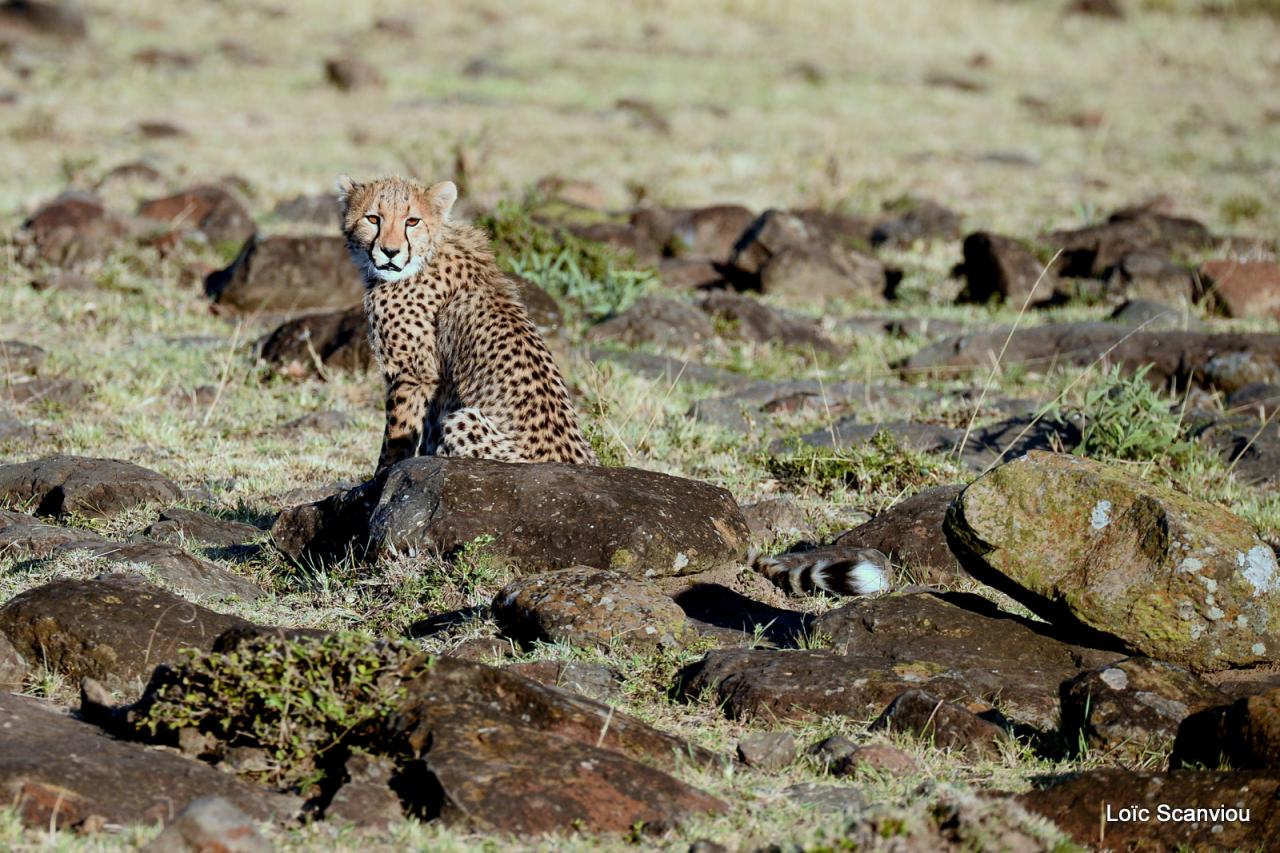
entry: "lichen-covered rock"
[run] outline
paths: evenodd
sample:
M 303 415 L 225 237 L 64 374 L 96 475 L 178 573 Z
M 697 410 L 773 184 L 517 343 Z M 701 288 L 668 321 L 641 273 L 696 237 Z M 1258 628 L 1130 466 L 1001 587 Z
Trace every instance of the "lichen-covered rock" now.
M 651 582 L 634 579 L 622 573 L 581 566 L 534 575 L 514 581 L 498 593 L 493 602 L 492 613 L 506 635 L 521 640 L 546 640 L 596 646 L 608 650 L 616 645 L 633 648 L 677 648 L 697 636 L 688 623 L 683 610 Z
M 176 662 L 181 648 L 210 649 L 218 635 L 232 627 L 248 627 L 248 621 L 193 604 L 129 575 L 115 574 L 91 580 L 61 579 L 21 593 L 0 607 L 0 630 L 24 659 L 73 679 L 88 677 L 99 679 L 116 689 L 128 689 L 144 679 L 159 664 Z
M 1086 672 L 1064 684 L 1062 690 L 1062 730 L 1065 744 L 1070 747 L 1081 745 L 1111 761 L 1127 764 L 1139 764 L 1169 747 L 1177 733 L 1179 724 L 1190 714 L 1226 698 L 1219 691 L 1182 667 L 1146 658 L 1129 658 Z
M 945 526 L 953 548 L 971 574 L 1010 593 L 1048 621 L 1084 627 L 1115 637 L 1146 656 L 1178 663 L 1200 672 L 1280 659 L 1280 572 L 1273 552 L 1244 521 L 1224 509 L 1133 478 L 1121 470 L 1073 456 L 1034 451 L 991 472 L 970 485 L 950 509 Z

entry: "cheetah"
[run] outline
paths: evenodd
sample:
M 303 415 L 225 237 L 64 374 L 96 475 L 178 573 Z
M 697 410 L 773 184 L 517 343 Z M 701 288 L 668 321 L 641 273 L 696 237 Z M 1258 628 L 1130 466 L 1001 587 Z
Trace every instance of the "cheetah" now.
M 369 324 L 370 343 L 386 383 L 386 425 L 376 471 L 417 455 L 482 458 L 508 462 L 560 462 L 594 464 L 597 459 L 582 432 L 560 372 L 515 288 L 497 267 L 488 238 L 481 230 L 450 217 L 458 192 L 453 182 L 445 181 L 428 186 L 394 176 L 360 184 L 344 176 L 337 181 L 343 209 L 343 230 L 352 259 L 365 280 L 364 304 Z

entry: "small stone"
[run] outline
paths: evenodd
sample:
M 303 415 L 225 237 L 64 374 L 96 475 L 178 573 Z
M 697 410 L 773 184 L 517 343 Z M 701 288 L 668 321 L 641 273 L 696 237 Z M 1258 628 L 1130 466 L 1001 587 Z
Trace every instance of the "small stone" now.
M 870 726 L 870 731 L 888 731 L 908 733 L 938 749 L 951 750 L 975 757 L 998 758 L 1002 753 L 1002 745 L 1012 742 L 1006 724 L 991 722 L 954 703 L 947 702 L 921 690 L 912 689 L 901 693 Z
M 818 742 L 809 747 L 807 754 L 811 756 L 829 772 L 842 763 L 857 750 L 858 746 L 851 740 L 843 736 L 835 735 Z
M 272 847 L 260 833 L 254 821 L 232 803 L 219 796 L 204 796 L 191 801 L 183 811 L 157 836 L 142 848 L 143 853 L 211 853 L 270 853 Z
M 850 775 L 864 769 L 893 776 L 901 776 L 916 772 L 919 768 L 914 759 L 901 749 L 887 744 L 870 744 L 858 747 L 836 767 L 837 775 Z
M 794 803 L 828 813 L 849 815 L 859 813 L 865 805 L 864 798 L 856 788 L 845 786 L 824 785 L 816 783 L 798 783 L 785 789 L 783 793 Z
M 740 740 L 737 747 L 739 757 L 749 766 L 768 771 L 778 771 L 788 766 L 795 760 L 797 753 L 796 739 L 792 733 L 785 732 L 754 732 L 747 735 Z
M 325 75 L 328 82 L 340 90 L 345 91 L 383 87 L 385 83 L 383 76 L 375 67 L 363 60 L 353 57 L 341 57 L 325 61 Z

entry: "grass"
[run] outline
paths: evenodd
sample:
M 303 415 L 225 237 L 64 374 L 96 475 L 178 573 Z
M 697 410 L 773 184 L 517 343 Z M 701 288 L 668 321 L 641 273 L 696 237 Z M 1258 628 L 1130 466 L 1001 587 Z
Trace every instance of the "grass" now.
M 175 5 L 146 0 L 127 5 L 90 2 L 91 44 L 36 51 L 28 79 L 0 66 L 0 87 L 19 94 L 0 114 L 0 232 L 10 234 L 36 205 L 68 186 L 91 187 L 114 166 L 140 160 L 156 166 L 161 182 L 116 182 L 101 189 L 115 210 L 131 212 L 140 199 L 231 174 L 268 234 L 299 229 L 266 217 L 277 201 L 330 189 L 335 174 L 453 176 L 465 164 L 467 203 L 490 207 L 503 261 L 564 300 L 570 340 L 658 284 L 630 259 L 546 225 L 551 218 L 614 222 L 636 198 L 683 205 L 737 202 L 757 208 L 813 205 L 869 215 L 903 195 L 929 196 L 963 213 L 966 226 L 1023 236 L 1100 219 L 1111 209 L 1162 192 L 1216 231 L 1270 237 L 1280 233 L 1274 82 L 1274 3 L 1248 0 L 1228 5 L 1260 16 L 1204 15 L 1198 1 L 1134 3 L 1124 24 L 1064 16 L 1052 0 L 788 4 L 751 0 L 440 4 L 285 3 L 282 18 L 250 3 Z M 83 269 L 94 289 L 34 291 L 25 284 L 46 271 L 19 267 L 7 245 L 0 254 L 0 338 L 35 342 L 50 351 L 41 375 L 80 378 L 93 390 L 73 404 L 13 407 L 37 436 L 0 446 L 3 459 L 26 459 L 57 452 L 124 458 L 165 473 L 190 492 L 182 505 L 265 526 L 279 509 L 372 473 L 382 416 L 378 377 L 334 372 L 324 381 L 293 382 L 264 373 L 250 352 L 267 319 L 214 317 L 194 281 L 226 261 L 225 248 L 186 244 L 167 256 L 126 243 Z M 777 417 L 771 432 L 743 436 L 687 417 L 691 403 L 724 390 L 648 377 L 574 351 L 564 365 L 601 460 L 711 481 L 745 504 L 780 495 L 796 501 L 819 537 L 843 531 L 849 511 L 879 512 L 922 488 L 971 477 L 945 458 L 906 452 L 881 438 L 854 450 L 764 454 L 770 441 L 827 425 L 812 413 Z M 700 837 L 744 849 L 772 844 L 840 850 L 848 820 L 791 803 L 781 791 L 798 782 L 857 785 L 880 832 L 930 833 L 949 807 L 984 791 L 1025 791 L 1036 777 L 1100 766 L 1096 754 L 1059 762 L 1025 751 L 975 763 L 899 739 L 919 772 L 834 781 L 805 757 L 778 774 L 681 770 L 682 778 L 728 800 L 730 811 L 642 841 L 579 835 L 535 843 L 411 821 L 379 832 L 324 824 L 270 832 L 280 850 L 683 849 Z M 938 403 L 898 397 L 853 407 L 861 422 L 907 418 L 975 429 L 1000 419 L 995 401 L 1027 397 L 1086 414 L 1085 452 L 1228 507 L 1280 543 L 1280 495 L 1238 483 L 1227 465 L 1186 442 L 1182 402 L 1100 369 L 1002 366 L 983 377 L 929 380 Z M 403 557 L 298 570 L 267 549 L 246 562 L 208 556 L 266 589 L 262 601 L 215 606 L 264 624 L 364 632 L 434 654 L 498 631 L 483 609 L 511 574 L 477 542 L 454 562 Z M 1103 318 L 1108 306 L 1071 306 L 1021 315 L 1015 306 L 953 306 L 958 240 L 882 250 L 881 258 L 904 271 L 901 304 L 765 300 L 819 319 L 840 350 L 825 361 L 773 346 L 727 341 L 680 354 L 753 379 L 797 378 L 899 385 L 890 365 L 925 341 L 852 332 L 838 321 L 864 312 L 958 320 L 969 328 Z M 640 655 L 547 644 L 520 650 L 514 660 L 593 661 L 618 673 L 618 708 L 724 755 L 757 724 L 727 720 L 711 701 L 676 703 L 667 696 L 671 676 L 701 650 Z M 0 848 L 75 850 L 129 849 L 156 834 L 145 827 L 90 838 L 21 827 L 11 811 L 0 809 Z M 79 553 L 38 560 L 0 554 L 0 601 L 59 576 L 92 577 L 107 564 Z M 347 96 L 323 84 L 322 59 L 350 50 L 380 67 L 388 86 Z M 610 209 L 583 213 L 528 193 L 550 175 L 595 183 Z M 805 746 L 835 733 L 864 740 L 867 720 L 829 719 L 788 726 Z M 122 540 L 156 519 L 153 506 L 108 519 L 70 522 Z M 194 54 L 192 71 L 143 68 L 130 57 L 160 44 Z M 285 435 L 278 426 L 301 415 L 329 409 L 352 415 L 346 427 Z M 644 98 L 671 124 L 669 136 L 637 124 L 613 104 L 625 97 Z M 27 693 L 73 705 L 76 686 L 45 670 L 26 684 Z M 409 41 L 375 34 L 374 15 L 403 15 L 420 33 Z M 172 140 L 143 140 L 134 124 L 162 118 L 189 132 Z M 930 72 L 960 73 L 986 86 L 974 93 L 926 85 Z M 265 68 L 234 62 L 217 48 L 227 38 L 268 57 Z M 1275 331 L 1275 322 L 1203 318 L 1215 330 Z M 462 68 L 484 54 L 512 73 L 469 77 Z M 424 620 L 440 613 L 461 614 L 449 629 L 419 638 Z M 777 602 L 815 613 L 840 604 L 818 596 Z M 1060 119 L 1084 110 L 1103 116 L 1091 130 Z

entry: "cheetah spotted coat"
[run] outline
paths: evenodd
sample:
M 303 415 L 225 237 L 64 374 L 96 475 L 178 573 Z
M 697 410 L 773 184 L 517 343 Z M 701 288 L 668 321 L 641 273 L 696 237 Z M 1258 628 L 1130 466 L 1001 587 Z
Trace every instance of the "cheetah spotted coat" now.
M 353 259 L 366 277 L 365 303 L 372 347 L 386 381 L 386 426 L 377 470 L 416 455 L 484 458 L 502 461 L 594 463 L 596 458 L 581 430 L 561 374 L 516 291 L 496 265 L 486 235 L 472 226 L 451 221 L 448 215 L 457 191 L 447 182 L 429 188 L 394 177 L 367 184 L 339 182 L 344 195 L 344 230 Z

